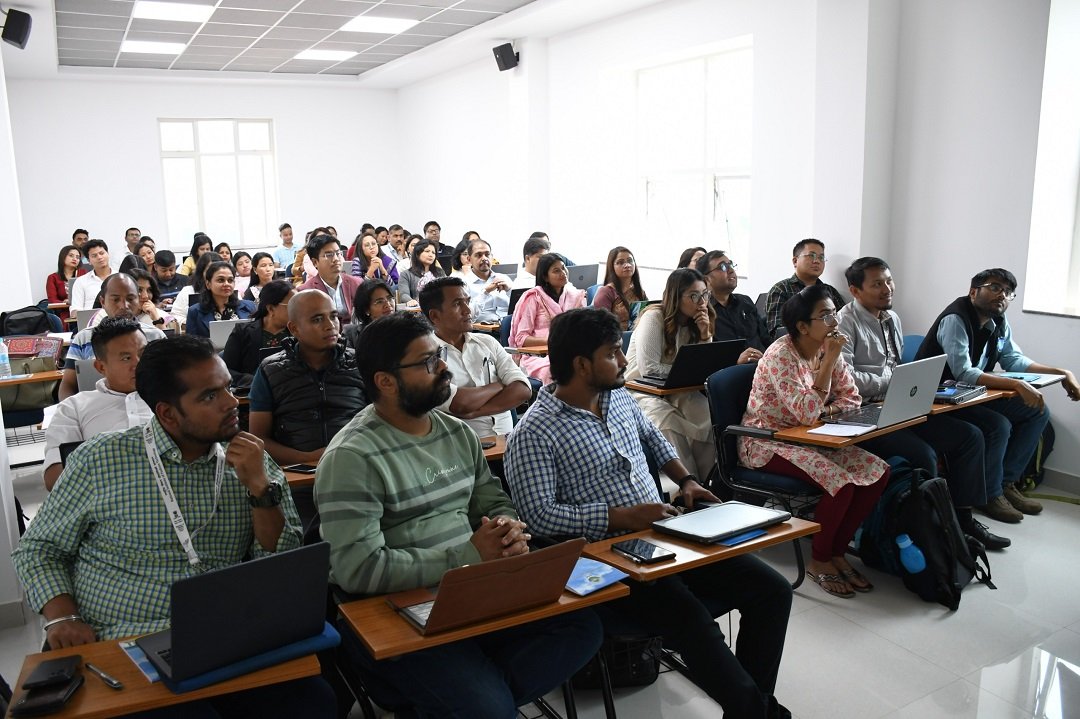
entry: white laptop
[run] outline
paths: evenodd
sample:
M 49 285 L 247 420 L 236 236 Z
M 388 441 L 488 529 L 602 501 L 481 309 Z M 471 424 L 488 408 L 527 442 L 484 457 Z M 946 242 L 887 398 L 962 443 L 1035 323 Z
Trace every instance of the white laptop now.
M 209 323 L 210 337 L 211 341 L 215 349 L 219 351 L 223 350 L 232 332 L 239 326 L 247 323 L 251 321 L 250 319 L 233 319 L 231 320 L 212 321 Z
M 75 367 L 77 375 L 78 390 L 81 392 L 91 391 L 95 390 L 97 380 L 104 376 L 94 367 L 94 359 L 79 359 L 75 361 Z
M 1004 377 L 1026 381 L 1026 382 L 1034 387 L 1039 388 L 1043 387 L 1063 381 L 1066 376 L 1058 374 L 1046 374 L 1019 372 L 995 371 L 993 374 Z
M 886 427 L 930 413 L 947 357 L 943 354 L 933 357 L 898 365 L 894 369 L 884 402 L 866 405 L 856 410 L 822 418 L 827 423 L 856 424 L 874 427 Z

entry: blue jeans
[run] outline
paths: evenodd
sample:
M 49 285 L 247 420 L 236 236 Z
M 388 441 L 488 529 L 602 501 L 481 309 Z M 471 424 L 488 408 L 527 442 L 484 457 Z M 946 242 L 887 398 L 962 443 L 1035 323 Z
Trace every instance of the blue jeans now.
M 1036 449 L 1040 437 L 1049 419 L 1049 410 L 1029 407 L 1018 397 L 1011 397 L 965 408 L 955 413 L 959 418 L 976 426 L 983 432 L 987 451 L 986 469 L 989 500 L 1002 494 L 1004 485 L 1012 484 L 1018 481 Z
M 518 708 L 540 697 L 562 684 L 595 655 L 602 641 L 602 629 L 596 614 L 586 609 L 380 661 L 373 659 L 346 621 L 340 619 L 338 624 L 344 646 L 373 700 L 383 707 L 405 712 L 406 716 L 472 719 L 514 719 Z

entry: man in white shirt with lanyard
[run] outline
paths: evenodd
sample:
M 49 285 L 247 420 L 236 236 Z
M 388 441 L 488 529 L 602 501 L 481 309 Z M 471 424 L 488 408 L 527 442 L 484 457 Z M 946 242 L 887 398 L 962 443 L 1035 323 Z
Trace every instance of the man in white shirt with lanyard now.
M 318 235 L 309 240 L 307 246 L 307 255 L 314 263 L 318 272 L 297 288 L 298 292 L 309 289 L 319 289 L 330 296 L 341 317 L 351 317 L 354 295 L 362 280 L 342 272 L 344 261 L 344 254 L 337 240 L 329 235 Z

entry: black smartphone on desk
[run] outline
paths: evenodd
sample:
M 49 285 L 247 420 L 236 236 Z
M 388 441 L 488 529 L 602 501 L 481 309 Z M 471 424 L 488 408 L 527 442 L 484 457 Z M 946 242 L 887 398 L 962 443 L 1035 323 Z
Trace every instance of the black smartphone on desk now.
M 21 688 L 29 690 L 68 683 L 73 679 L 82 660 L 82 655 L 70 655 L 70 656 L 42 661 L 31 673 L 23 683 Z
M 675 552 L 641 539 L 632 539 L 614 543 L 611 547 L 614 552 L 626 557 L 639 564 L 651 564 L 670 560 L 675 558 Z

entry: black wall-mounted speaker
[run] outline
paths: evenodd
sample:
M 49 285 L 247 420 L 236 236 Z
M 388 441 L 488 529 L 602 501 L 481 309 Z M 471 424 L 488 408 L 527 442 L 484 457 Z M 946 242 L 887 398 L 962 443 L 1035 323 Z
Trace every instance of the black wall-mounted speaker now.
M 493 51 L 499 70 L 504 71 L 514 68 L 519 64 L 519 54 L 515 52 L 511 44 L 507 43 L 493 48 Z
M 14 9 L 9 9 L 6 14 L 6 19 L 1 37 L 5 41 L 21 49 L 25 48 L 31 31 L 31 16 L 24 12 Z

